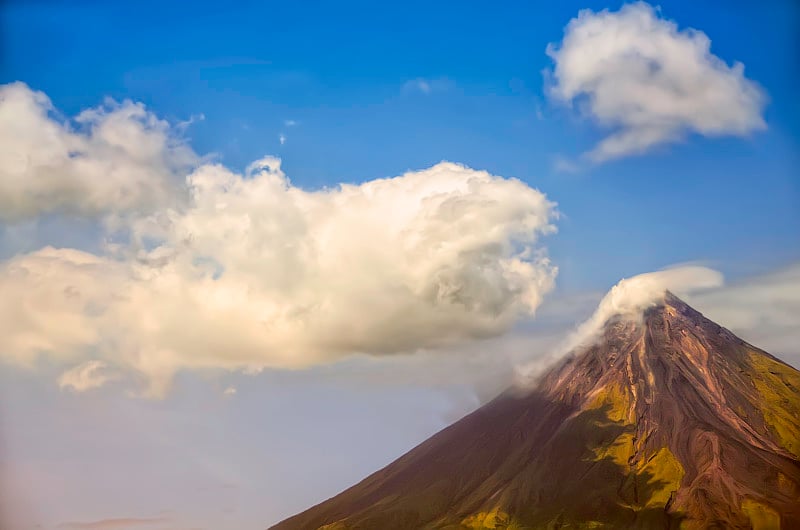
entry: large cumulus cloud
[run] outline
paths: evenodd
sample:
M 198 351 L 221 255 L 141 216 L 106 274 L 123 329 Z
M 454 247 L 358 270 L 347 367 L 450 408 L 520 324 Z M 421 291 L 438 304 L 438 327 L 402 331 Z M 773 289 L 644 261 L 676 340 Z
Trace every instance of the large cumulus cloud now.
M 556 273 L 538 240 L 554 230 L 555 206 L 540 192 L 515 179 L 506 179 L 449 162 L 395 177 L 310 191 L 291 185 L 277 159 L 268 157 L 254 163 L 242 174 L 218 164 L 205 163 L 174 140 L 173 131 L 137 104 L 128 104 L 142 113 L 117 117 L 118 107 L 95 111 L 94 124 L 119 119 L 116 129 L 139 132 L 113 136 L 120 145 L 112 164 L 118 174 L 138 175 L 141 182 L 164 183 L 164 187 L 139 187 L 157 195 L 156 207 L 127 208 L 135 202 L 119 204 L 128 214 L 114 224 L 102 251 L 49 247 L 16 256 L 0 264 L 0 354 L 7 359 L 32 365 L 43 356 L 65 364 L 125 369 L 146 381 L 152 394 L 163 393 L 177 369 L 258 369 L 262 367 L 300 367 L 333 360 L 352 353 L 387 354 L 433 348 L 504 333 L 520 317 L 534 312 L 553 285 Z M 18 215 L 59 209 L 118 217 L 115 201 L 85 204 L 83 194 L 48 196 L 25 188 L 93 187 L 93 180 L 70 166 L 67 171 L 28 175 L 27 179 L 46 178 L 46 184 L 13 182 L 19 192 L 4 199 Z M 67 135 L 80 145 L 90 145 L 98 131 L 68 131 L 47 115 L 38 115 L 38 127 Z M 176 187 L 169 169 L 179 167 L 191 159 L 197 164 Z M 81 154 L 88 168 L 105 161 L 106 149 Z M 143 133 L 153 142 L 145 150 L 139 143 Z M 72 388 L 98 386 L 96 377 Z M 140 165 L 144 159 L 156 174 L 152 178 Z M 129 184 L 131 176 L 115 183 L 121 189 Z M 107 196 L 118 193 L 112 178 Z M 25 97 L 43 100 L 43 96 L 31 92 Z M 143 150 L 143 156 L 118 155 Z M 156 133 L 141 124 L 157 124 Z
M 588 153 L 589 158 L 597 162 L 647 151 L 657 145 L 677 141 L 690 132 L 710 136 L 732 135 L 741 136 L 766 127 L 762 114 L 766 98 L 759 86 L 745 77 L 743 64 L 737 62 L 730 66 L 710 51 L 711 41 L 703 32 L 689 28 L 680 30 L 676 23 L 661 17 L 659 12 L 646 2 L 624 5 L 618 12 L 584 10 L 566 26 L 562 43 L 548 46 L 547 52 L 555 64 L 552 74 L 551 96 L 564 102 L 580 101 L 587 115 L 614 131 Z

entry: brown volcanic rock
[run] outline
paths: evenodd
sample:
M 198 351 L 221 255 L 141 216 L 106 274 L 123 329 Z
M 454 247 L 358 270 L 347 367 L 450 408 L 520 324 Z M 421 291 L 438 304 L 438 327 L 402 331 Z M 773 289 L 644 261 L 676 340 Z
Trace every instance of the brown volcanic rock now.
M 641 322 L 620 319 L 607 323 L 597 344 L 579 352 L 543 376 L 532 391 L 511 390 L 417 446 L 401 458 L 337 496 L 276 525 L 274 529 L 518 528 L 800 528 L 800 372 L 741 340 L 667 292 L 663 303 L 646 311 Z

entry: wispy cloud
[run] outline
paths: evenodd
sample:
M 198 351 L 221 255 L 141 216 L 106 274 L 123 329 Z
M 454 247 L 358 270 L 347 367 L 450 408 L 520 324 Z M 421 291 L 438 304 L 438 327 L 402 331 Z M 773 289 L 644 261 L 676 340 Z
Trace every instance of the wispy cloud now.
M 582 170 L 582 166 L 580 162 L 559 154 L 554 156 L 552 160 L 552 164 L 553 170 L 559 173 L 577 173 Z
M 614 315 L 619 315 L 637 319 L 644 310 L 662 299 L 667 289 L 681 296 L 699 290 L 706 290 L 721 286 L 723 282 L 722 274 L 706 267 L 696 266 L 680 266 L 643 274 L 621 280 L 603 297 L 591 317 L 586 320 L 571 333 L 566 336 L 558 346 L 554 348 L 546 355 L 520 366 L 519 372 L 523 379 L 529 379 L 539 374 L 541 370 L 578 347 L 595 341 L 604 324 Z
M 437 92 L 442 92 L 447 90 L 452 86 L 452 82 L 446 78 L 438 78 L 432 79 L 420 77 L 406 81 L 401 88 L 404 93 L 419 93 L 427 95 Z
M 614 131 L 585 155 L 595 162 L 646 152 L 657 145 L 678 141 L 690 133 L 712 136 L 734 135 L 741 136 L 766 128 L 762 114 L 767 98 L 758 85 L 744 76 L 744 66 L 738 62 L 730 66 L 710 51 L 711 40 L 702 32 L 692 29 L 679 30 L 677 24 L 660 16 L 660 12 L 645 2 L 624 5 L 618 12 L 584 10 L 567 25 L 562 43 L 548 45 L 547 53 L 555 62 L 549 92 L 552 97 L 563 102 L 579 101 L 586 115 Z
M 90 360 L 83 364 L 76 366 L 65 372 L 61 375 L 58 381 L 59 387 L 63 389 L 70 388 L 77 392 L 81 392 L 100 387 L 108 382 L 119 378 L 120 375 L 110 370 L 107 363 L 97 360 Z

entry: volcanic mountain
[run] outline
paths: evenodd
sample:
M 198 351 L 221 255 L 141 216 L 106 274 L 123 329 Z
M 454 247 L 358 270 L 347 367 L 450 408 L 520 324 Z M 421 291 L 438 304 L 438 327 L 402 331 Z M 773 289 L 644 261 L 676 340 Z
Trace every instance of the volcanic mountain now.
M 295 529 L 542 528 L 713 528 L 800 529 L 800 372 L 712 322 L 668 292 L 638 318 L 615 317 L 605 323 L 595 344 L 581 347 L 540 377 L 530 389 L 512 388 L 344 492 L 272 527 L 279 530 Z

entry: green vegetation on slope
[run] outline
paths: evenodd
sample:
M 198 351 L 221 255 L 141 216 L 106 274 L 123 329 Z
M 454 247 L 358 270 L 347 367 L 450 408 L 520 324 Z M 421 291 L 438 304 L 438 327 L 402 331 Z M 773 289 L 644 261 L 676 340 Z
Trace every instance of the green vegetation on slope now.
M 771 429 L 778 443 L 788 451 L 800 459 L 800 372 L 786 365 L 759 353 L 750 351 L 749 356 L 749 362 L 753 369 L 753 382 L 761 398 L 756 404 L 760 409 L 764 419 Z
M 508 514 L 497 509 L 487 512 L 481 512 L 465 518 L 461 522 L 459 527 L 472 530 L 522 530 L 527 528 L 511 518 Z
M 685 473 L 683 467 L 677 459 L 668 448 L 663 447 L 641 467 L 641 471 L 662 483 L 661 487 L 654 489 L 646 503 L 646 507 L 664 507 L 668 502 L 673 492 L 678 490 Z
M 637 511 L 643 508 L 665 508 L 673 492 L 678 490 L 684 475 L 684 469 L 668 447 L 663 447 L 648 457 L 632 461 L 637 449 L 632 418 L 631 400 L 627 390 L 616 384 L 609 384 L 599 393 L 592 404 L 593 408 L 606 407 L 608 420 L 624 425 L 625 429 L 613 442 L 593 449 L 597 461 L 608 458 L 621 467 L 629 467 L 630 471 L 622 489 L 634 489 L 633 501 L 628 506 Z M 638 492 L 643 489 L 642 477 L 650 486 L 647 498 L 639 498 Z
M 672 495 L 679 487 L 684 475 L 683 467 L 667 447 L 634 458 L 636 447 L 633 401 L 629 389 L 617 383 L 610 383 L 599 390 L 581 413 L 569 420 L 554 442 L 566 455 L 570 454 L 565 446 L 579 444 L 576 455 L 582 455 L 577 462 L 561 462 L 575 471 L 565 471 L 566 476 L 575 476 L 575 482 L 560 484 L 566 495 L 547 500 L 546 504 L 535 507 L 528 513 L 507 514 L 502 505 L 463 518 L 460 523 L 446 528 L 493 529 L 551 529 L 563 528 L 610 529 L 634 525 L 641 528 L 654 528 L 677 527 L 681 518 L 681 514 L 666 514 L 665 509 Z M 540 476 L 537 480 L 547 480 L 547 476 Z
M 773 509 L 768 506 L 751 499 L 745 499 L 742 504 L 742 510 L 748 517 L 752 526 L 753 530 L 780 530 L 780 515 Z

